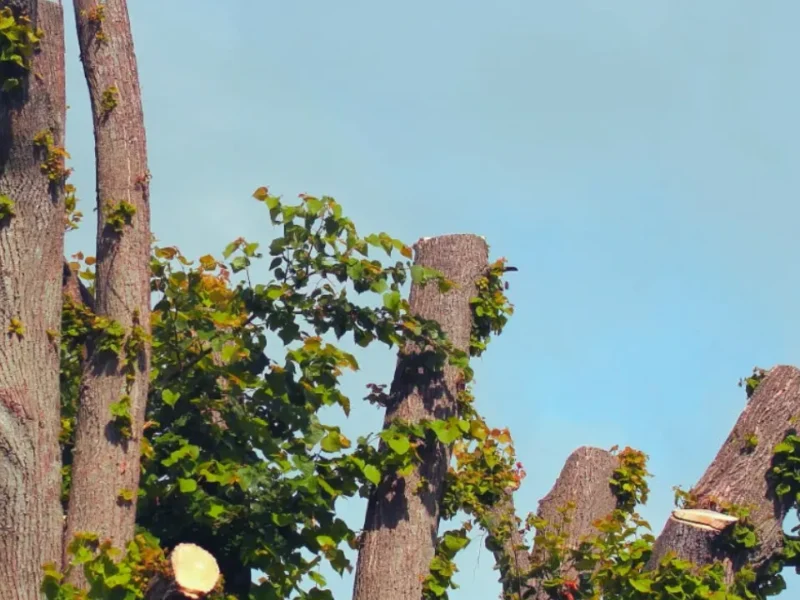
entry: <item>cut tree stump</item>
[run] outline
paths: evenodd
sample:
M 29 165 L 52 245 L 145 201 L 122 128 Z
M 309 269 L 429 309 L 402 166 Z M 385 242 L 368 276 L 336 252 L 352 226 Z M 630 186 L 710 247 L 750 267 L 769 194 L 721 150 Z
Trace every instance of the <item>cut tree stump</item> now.
M 146 600 L 198 600 L 204 597 L 214 589 L 220 577 L 220 571 L 216 560 L 210 553 L 197 545 L 185 543 L 176 546 L 170 554 L 170 577 L 158 577 L 153 580 L 145 596 Z
M 734 573 L 746 565 L 757 570 L 763 567 L 782 550 L 784 537 L 783 521 L 791 505 L 776 496 L 773 482 L 768 476 L 772 466 L 775 447 L 791 432 L 797 429 L 797 421 L 800 416 L 800 370 L 790 366 L 777 366 L 768 371 L 756 389 L 724 444 L 698 483 L 691 491 L 692 505 L 687 510 L 675 511 L 668 520 L 654 547 L 648 568 L 655 569 L 668 552 L 673 552 L 679 557 L 700 566 L 719 561 L 725 566 L 727 581 L 732 581 Z M 725 523 L 732 524 L 731 517 L 721 514 L 731 504 L 750 509 L 748 520 L 755 530 L 759 545 L 750 552 L 736 552 L 720 542 Z

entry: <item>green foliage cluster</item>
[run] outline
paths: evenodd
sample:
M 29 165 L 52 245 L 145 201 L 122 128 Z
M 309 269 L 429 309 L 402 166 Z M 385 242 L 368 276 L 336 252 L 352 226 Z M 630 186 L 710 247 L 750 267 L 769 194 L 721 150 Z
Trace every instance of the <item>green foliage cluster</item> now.
M 40 28 L 34 28 L 29 17 L 15 14 L 11 7 L 0 8 L 0 92 L 8 93 L 18 89 L 22 83 L 22 79 L 30 70 L 32 57 L 38 48 L 40 41 L 44 34 Z
M 117 234 L 122 234 L 126 226 L 130 226 L 133 217 L 136 213 L 136 207 L 132 204 L 124 200 L 118 202 L 108 201 L 104 203 L 104 213 L 105 225 Z
M 740 379 L 738 383 L 739 387 L 745 387 L 747 398 L 751 398 L 757 387 L 766 375 L 766 370 L 755 366 L 752 373 L 750 376 Z
M 46 175 L 49 181 L 54 184 L 60 184 L 64 183 L 72 172 L 65 165 L 69 155 L 64 148 L 55 144 L 53 133 L 48 130 L 43 130 L 34 136 L 33 142 L 34 146 L 42 155 L 43 161 L 41 165 L 41 172 Z
M 163 551 L 185 541 L 211 549 L 221 565 L 226 584 L 212 598 L 269 600 L 286 598 L 324 600 L 332 597 L 319 568 L 326 561 L 338 574 L 352 569 L 344 550 L 358 548 L 359 535 L 337 515 L 337 499 L 369 494 L 387 473 L 408 474 L 421 459 L 421 449 L 434 442 L 451 447 L 453 460 L 446 477 L 440 515 L 445 519 L 467 515 L 461 526 L 441 534 L 422 595 L 427 599 L 445 599 L 455 586 L 456 558 L 476 528 L 491 532 L 491 544 L 503 544 L 520 524 L 492 522 L 493 508 L 519 486 L 526 473 L 516 459 L 509 431 L 489 427 L 475 409 L 468 356 L 483 353 L 489 336 L 500 332 L 512 310 L 503 292 L 504 262 L 493 263 L 472 303 L 475 322 L 469 354 L 452 348 L 436 323 L 414 317 L 400 290 L 408 281 L 437 285 L 445 292 L 452 285 L 438 273 L 411 265 L 411 248 L 383 233 L 361 237 L 333 198 L 302 196 L 300 204 L 288 205 L 261 187 L 253 196 L 264 205 L 278 234 L 265 249 L 240 237 L 227 246 L 220 258 L 208 254 L 190 262 L 176 247 L 154 246 L 151 261 L 151 288 L 158 299 L 152 313 L 152 364 L 149 401 L 143 435 L 141 489 L 119 491 L 119 501 L 136 502 L 140 534 L 123 557 L 95 538 L 80 538 L 73 544 L 74 568 L 85 568 L 93 584 L 87 597 L 70 588 L 56 570 L 49 568 L 44 585 L 50 599 L 140 598 L 146 580 L 164 567 Z M 782 590 L 781 567 L 797 562 L 799 543 L 788 537 L 783 554 L 757 573 L 744 567 L 727 587 L 721 563 L 698 567 L 669 554 L 655 570 L 646 568 L 655 542 L 648 523 L 636 511 L 648 497 L 646 455 L 629 447 L 615 454 L 620 462 L 609 483 L 617 498 L 617 506 L 577 548 L 569 548 L 563 528 L 575 507 L 563 507 L 559 528 L 530 515 L 519 534 L 525 536 L 535 529 L 531 571 L 523 576 L 558 600 L 613 598 L 617 600 L 761 600 Z M 408 347 L 424 348 L 422 363 L 433 373 L 450 364 L 462 372 L 456 416 L 412 424 L 397 421 L 378 434 L 351 441 L 321 418 L 324 407 L 337 407 L 349 415 L 351 401 L 340 388 L 344 373 L 358 369 L 358 358 L 339 344 L 346 337 L 363 349 L 379 342 L 402 353 Z M 69 483 L 72 440 L 83 348 L 87 344 L 124 358 L 135 356 L 147 339 L 143 331 L 99 319 L 83 306 L 65 302 L 62 336 L 62 433 L 65 499 Z M 796 508 L 800 497 L 800 437 L 790 436 L 777 448 L 772 473 L 779 496 Z M 745 508 L 727 506 L 722 508 L 742 519 L 725 534 L 730 549 L 747 553 L 759 545 Z M 365 399 L 384 406 L 389 400 L 383 385 L 372 385 Z M 696 500 L 690 492 L 676 491 L 676 502 L 688 507 Z M 267 577 L 250 587 L 250 569 L 261 570 Z M 91 269 L 73 266 L 91 286 Z M 125 419 L 124 396 L 112 416 Z M 388 265 L 371 256 L 375 251 L 390 258 Z M 506 593 L 507 599 L 521 599 L 520 589 Z M 576 576 L 563 568 L 573 564 Z
M 65 220 L 65 227 L 66 231 L 71 231 L 77 229 L 83 215 L 77 208 L 77 199 L 75 186 L 71 184 L 66 184 L 64 188 L 65 192 L 65 207 L 66 211 Z
M 98 1 L 98 2 L 95 6 L 88 10 L 81 11 L 81 17 L 85 19 L 92 31 L 96 42 L 100 44 L 104 43 L 108 41 L 108 37 L 103 26 L 106 19 L 105 8 L 104 4 Z
M 10 219 L 16 215 L 15 208 L 15 203 L 8 195 L 0 194 L 0 226 L 7 224 Z
M 137 496 L 139 525 L 167 549 L 180 542 L 192 542 L 213 550 L 228 581 L 228 592 L 241 595 L 241 574 L 259 568 L 267 577 L 251 590 L 255 598 L 331 598 L 318 567 L 324 560 L 340 573 L 352 568 L 343 550 L 357 546 L 357 533 L 336 515 L 337 499 L 368 494 L 387 472 L 408 473 L 420 460 L 420 446 L 431 443 L 483 446 L 493 433 L 475 411 L 468 385 L 472 377 L 467 354 L 452 348 L 436 323 L 413 316 L 400 288 L 411 281 L 447 290 L 452 285 L 437 272 L 411 264 L 412 249 L 384 233 L 361 237 L 334 199 L 303 196 L 299 204 L 289 206 L 262 187 L 253 196 L 265 205 L 278 234 L 266 250 L 241 238 L 229 244 L 219 258 L 208 254 L 190 262 L 175 247 L 153 247 L 151 288 L 158 298 L 152 313 L 152 376 L 144 435 L 141 485 Z M 340 389 L 343 375 L 358 368 L 357 357 L 337 344 L 346 336 L 363 349 L 380 342 L 399 351 L 410 346 L 425 348 L 424 363 L 434 372 L 450 363 L 463 371 L 458 416 L 415 424 L 398 422 L 379 434 L 350 441 L 334 426 L 323 423 L 320 410 L 336 405 L 348 415 L 351 401 Z M 62 336 L 62 381 L 66 495 L 82 349 L 85 344 L 126 357 L 130 352 L 124 345 L 135 336 L 116 324 L 97 318 L 85 307 L 66 302 Z M 497 448 L 482 450 L 485 464 L 507 464 Z M 441 555 L 442 565 L 458 545 L 446 534 Z M 391 258 L 387 265 L 371 256 L 374 251 Z M 499 487 L 514 478 L 495 475 Z M 266 282 L 256 282 L 256 268 Z M 124 397 L 117 408 L 124 417 Z M 80 274 L 91 282 L 89 269 Z M 489 332 L 501 327 L 488 322 Z
M 101 116 L 105 118 L 119 105 L 119 91 L 117 87 L 112 85 L 105 89 L 101 94 L 100 107 Z

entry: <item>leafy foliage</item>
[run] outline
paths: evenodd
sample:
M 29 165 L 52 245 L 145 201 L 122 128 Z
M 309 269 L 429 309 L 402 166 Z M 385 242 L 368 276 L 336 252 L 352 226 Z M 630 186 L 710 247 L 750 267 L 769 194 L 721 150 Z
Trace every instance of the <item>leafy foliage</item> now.
M 495 262 L 478 282 L 478 295 L 472 302 L 474 322 L 469 354 L 452 348 L 437 324 L 412 315 L 401 289 L 408 282 L 450 288 L 441 274 L 410 264 L 411 248 L 383 233 L 361 237 L 333 198 L 302 196 L 300 204 L 288 205 L 261 187 L 253 196 L 264 205 L 278 234 L 265 249 L 240 237 L 226 247 L 219 258 L 209 254 L 190 262 L 176 247 L 154 246 L 151 261 L 151 287 L 157 299 L 151 315 L 152 338 L 137 324 L 128 329 L 93 315 L 87 307 L 65 300 L 62 334 L 62 441 L 64 453 L 64 498 L 69 487 L 72 440 L 81 367 L 86 346 L 113 353 L 125 362 L 151 343 L 152 365 L 147 419 L 144 425 L 140 490 L 118 490 L 119 502 L 137 502 L 140 534 L 123 555 L 90 535 L 73 541 L 73 568 L 84 568 L 93 584 L 87 596 L 63 583 L 63 574 L 48 567 L 44 585 L 50 600 L 86 598 L 141 598 L 146 581 L 165 569 L 164 550 L 189 541 L 213 551 L 225 577 L 213 599 L 324 599 L 332 597 L 318 568 L 326 561 L 338 574 L 352 569 L 344 549 L 357 549 L 359 537 L 337 514 L 337 499 L 368 495 L 387 473 L 408 474 L 421 459 L 420 448 L 435 441 L 451 447 L 453 457 L 440 506 L 442 518 L 467 517 L 460 527 L 442 533 L 422 590 L 425 599 L 446 598 L 455 585 L 457 553 L 468 545 L 475 529 L 490 531 L 492 544 L 503 544 L 518 528 L 522 539 L 533 532 L 532 566 L 521 579 L 558 600 L 613 599 L 761 600 L 785 588 L 780 572 L 784 565 L 798 565 L 800 542 L 787 536 L 783 553 L 758 572 L 743 567 L 729 587 L 721 563 L 697 567 L 669 553 L 656 568 L 648 569 L 655 539 L 636 509 L 648 498 L 646 455 L 629 447 L 616 453 L 619 464 L 609 482 L 618 505 L 577 548 L 568 546 L 564 528 L 576 506 L 562 507 L 562 526 L 554 528 L 536 516 L 500 523 L 492 521 L 492 510 L 520 485 L 526 473 L 516 459 L 509 430 L 490 427 L 475 409 L 469 356 L 482 354 L 491 335 L 500 333 L 513 309 L 504 295 L 505 261 Z M 456 417 L 417 423 L 395 422 L 379 433 L 352 441 L 322 419 L 324 407 L 336 407 L 349 415 L 352 401 L 341 391 L 344 373 L 359 369 L 357 356 L 343 348 L 345 338 L 361 349 L 379 342 L 400 352 L 410 344 L 427 349 L 425 368 L 435 371 L 449 364 L 462 370 Z M 791 433 L 776 449 L 772 473 L 777 494 L 796 508 L 800 497 L 800 438 Z M 759 544 L 745 507 L 719 506 L 741 520 L 724 534 L 730 549 L 747 553 Z M 123 394 L 109 417 L 123 430 L 131 425 Z M 366 400 L 383 406 L 389 400 L 383 385 L 370 384 Z M 72 266 L 91 288 L 93 259 L 87 258 L 83 269 L 77 260 Z M 676 501 L 688 507 L 696 501 L 691 492 L 676 491 Z M 267 576 L 254 585 L 249 582 L 253 568 Z M 521 589 L 506 592 L 507 599 L 521 599 Z M 388 265 L 371 256 L 374 251 L 390 258 Z
M 0 225 L 6 224 L 10 219 L 16 215 L 15 208 L 15 203 L 8 195 L 0 194 Z
M 23 77 L 31 70 L 31 59 L 38 47 L 43 34 L 42 29 L 34 28 L 28 16 L 15 14 L 11 7 L 0 8 L 0 92 L 4 94 L 15 91 L 21 86 Z
M 34 136 L 33 143 L 35 148 L 41 153 L 43 160 L 41 167 L 42 173 L 46 175 L 49 181 L 54 184 L 64 183 L 71 173 L 71 169 L 66 168 L 65 163 L 70 156 L 63 147 L 56 145 L 52 132 L 48 130 L 43 130 Z
M 264 252 L 258 245 L 239 238 L 227 246 L 220 257 L 205 255 L 191 262 L 174 247 L 154 246 L 151 262 L 153 293 L 158 297 L 152 312 L 152 376 L 143 444 L 142 478 L 137 496 L 139 525 L 167 548 L 188 541 L 213 550 L 225 575 L 228 591 L 246 598 L 251 568 L 265 572 L 266 579 L 251 589 L 256 598 L 330 598 L 318 568 L 323 560 L 339 573 L 352 569 L 343 549 L 357 545 L 357 533 L 336 515 L 337 499 L 368 494 L 386 472 L 406 472 L 420 461 L 418 447 L 433 440 L 477 452 L 496 472 L 489 492 L 474 473 L 474 496 L 495 494 L 515 478 L 499 473 L 509 462 L 502 450 L 510 441 L 507 432 L 491 431 L 474 409 L 467 355 L 451 347 L 437 324 L 414 316 L 401 290 L 410 281 L 438 286 L 445 292 L 451 285 L 440 273 L 411 264 L 412 249 L 384 233 L 361 237 L 333 198 L 302 196 L 300 204 L 286 205 L 262 187 L 253 196 L 267 208 L 272 225 L 280 232 Z M 459 396 L 459 416 L 415 424 L 397 422 L 381 433 L 351 441 L 337 427 L 323 423 L 320 410 L 337 406 L 348 415 L 352 401 L 340 389 L 344 373 L 359 369 L 357 357 L 337 344 L 347 336 L 358 349 L 378 343 L 400 350 L 410 344 L 429 349 L 426 366 L 434 371 L 449 363 L 462 369 L 465 384 Z M 65 494 L 67 486 L 83 345 L 124 357 L 130 354 L 130 340 L 142 338 L 70 301 L 65 302 L 62 338 L 63 441 L 65 454 Z M 505 319 L 511 308 L 489 282 L 479 292 L 493 296 L 475 305 L 502 307 L 482 318 L 481 343 L 503 327 L 493 319 Z M 130 427 L 124 396 L 113 407 L 115 421 L 120 428 Z M 446 534 L 440 556 L 443 566 L 457 549 L 453 534 Z M 87 269 L 72 265 L 91 285 L 92 276 L 88 258 Z M 374 252 L 399 259 L 384 264 L 370 255 Z M 267 275 L 265 284 L 255 282 L 255 269 Z M 497 279 L 495 266 L 486 281 Z
M 101 116 L 105 118 L 114 110 L 119 103 L 119 89 L 115 86 L 110 86 L 104 90 L 101 95 L 100 106 Z
M 136 207 L 132 204 L 124 200 L 118 202 L 108 201 L 104 204 L 104 213 L 105 225 L 117 234 L 122 234 L 126 226 L 129 226 L 133 217 L 136 213 Z

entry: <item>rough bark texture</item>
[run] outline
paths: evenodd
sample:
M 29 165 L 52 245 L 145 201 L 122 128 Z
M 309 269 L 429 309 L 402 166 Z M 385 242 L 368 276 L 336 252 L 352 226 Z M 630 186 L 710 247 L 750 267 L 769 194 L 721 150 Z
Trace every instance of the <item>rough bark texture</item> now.
M 450 456 L 449 449 L 438 442 L 423 450 L 423 465 L 408 477 L 387 476 L 369 499 L 362 547 L 359 553 L 355 581 L 354 600 L 417 600 L 421 597 L 424 577 L 428 574 L 437 539 L 442 486 Z M 415 246 L 417 264 L 437 269 L 458 285 L 443 295 L 435 285 L 413 286 L 410 299 L 412 311 L 422 317 L 437 320 L 452 343 L 462 350 L 468 350 L 472 319 L 469 300 L 476 295 L 475 281 L 488 266 L 488 247 L 482 238 L 472 235 L 449 235 L 421 240 Z M 456 414 L 456 393 L 461 385 L 459 370 L 447 366 L 442 374 L 434 376 L 415 364 L 416 351 L 410 349 L 399 358 L 385 419 L 387 425 L 396 419 L 415 422 L 425 419 L 443 419 Z M 423 492 L 415 493 L 416 486 L 423 476 L 428 484 Z
M 150 333 L 149 251 L 151 242 L 145 133 L 136 63 L 126 0 L 109 0 L 99 5 L 93 0 L 74 0 L 82 60 L 89 89 L 94 120 L 98 214 L 95 313 L 121 323 L 128 334 L 136 323 Z M 117 500 L 121 489 L 134 490 L 138 489 L 141 435 L 149 380 L 149 344 L 145 348 L 133 361 L 134 371 L 132 381 L 128 382 L 121 361 L 111 353 L 91 353 L 84 370 L 77 423 L 66 535 L 67 541 L 80 531 L 94 532 L 122 547 L 133 537 L 136 505 Z M 110 406 L 126 395 L 130 398 L 131 438 L 124 437 L 113 424 Z M 118 231 L 108 223 L 111 212 L 124 201 L 136 210 L 127 222 L 118 223 Z M 74 582 L 80 583 L 80 575 L 76 569 Z
M 656 542 L 649 567 L 654 569 L 668 551 L 673 551 L 681 557 L 700 565 L 712 563 L 715 559 L 722 560 L 728 569 L 730 575 L 746 562 L 757 569 L 775 553 L 781 550 L 783 542 L 783 521 L 789 507 L 775 497 L 773 484 L 767 477 L 773 458 L 773 449 L 790 430 L 797 429 L 796 420 L 800 412 L 800 370 L 789 366 L 779 366 L 771 369 L 755 391 L 723 446 L 692 492 L 698 500 L 692 508 L 720 510 L 726 503 L 752 507 L 749 518 L 755 528 L 761 546 L 753 553 L 747 556 L 727 554 L 719 545 L 721 534 L 670 518 Z M 752 433 L 757 437 L 758 442 L 754 449 L 748 446 L 746 440 Z
M 72 269 L 65 258 L 63 265 L 62 274 L 62 281 L 63 291 L 75 304 L 87 306 L 90 310 L 94 310 L 94 298 L 87 289 L 78 276 Z
M 596 532 L 593 523 L 611 513 L 617 507 L 617 500 L 611 489 L 610 480 L 619 463 L 618 459 L 609 452 L 598 448 L 580 447 L 569 456 L 553 488 L 539 503 L 537 515 L 548 522 L 547 532 L 565 534 L 567 547 L 574 549 L 578 548 L 583 538 Z M 543 559 L 542 550 L 535 548 L 529 556 L 519 526 L 519 520 L 515 513 L 513 498 L 510 494 L 495 506 L 487 523 L 488 536 L 487 545 L 492 551 L 500 570 L 504 598 L 519 598 L 532 597 L 538 600 L 549 600 L 550 596 L 544 589 L 533 593 L 537 586 L 536 580 L 529 575 L 535 563 Z M 562 575 L 573 579 L 577 574 L 570 564 L 564 564 Z M 574 508 L 567 513 L 568 523 L 561 510 L 572 502 Z M 511 536 L 503 535 L 502 530 L 511 526 Z
M 50 341 L 49 331 L 60 331 L 64 218 L 63 184 L 51 184 L 41 170 L 42 156 L 32 141 L 36 134 L 49 129 L 57 146 L 63 143 L 65 112 L 63 14 L 60 5 L 48 1 L 19 2 L 46 34 L 31 67 L 36 76 L 27 77 L 16 99 L 0 96 L 0 194 L 9 196 L 15 203 L 16 215 L 0 224 L 0 597 L 4 600 L 39 600 L 43 565 L 47 562 L 57 563 L 61 555 L 60 453 L 58 438 L 60 429 L 59 346 Z M 13 319 L 18 319 L 25 332 L 17 335 L 8 331 Z M 10 5 L 0 0 L 0 8 Z
M 556 482 L 551 490 L 539 503 L 537 515 L 548 522 L 547 531 L 565 536 L 567 548 L 577 549 L 584 538 L 597 532 L 593 525 L 594 522 L 609 515 L 617 506 L 617 499 L 612 490 L 610 480 L 619 464 L 619 459 L 606 450 L 590 447 L 580 447 L 569 456 Z M 562 564 L 562 576 L 573 580 L 578 574 L 570 563 Z M 531 559 L 534 563 L 540 559 L 541 550 L 534 547 Z M 547 600 L 549 597 L 546 591 L 540 589 L 536 598 L 540 600 Z M 565 513 L 559 511 L 572 502 L 575 508 Z
M 510 492 L 494 506 L 487 519 L 486 526 L 487 534 L 486 547 L 493 553 L 497 567 L 500 572 L 500 579 L 503 590 L 503 598 L 524 598 L 535 582 L 529 577 L 531 565 L 526 543 L 520 530 L 521 522 L 516 513 L 512 494 Z

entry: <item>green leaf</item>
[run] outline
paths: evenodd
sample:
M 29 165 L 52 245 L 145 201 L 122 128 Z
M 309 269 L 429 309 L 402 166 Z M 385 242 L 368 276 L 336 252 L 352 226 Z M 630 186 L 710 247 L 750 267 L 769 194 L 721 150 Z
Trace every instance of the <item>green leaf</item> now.
M 331 431 L 321 440 L 321 447 L 323 451 L 331 453 L 337 452 L 344 448 L 350 447 L 350 442 L 337 431 Z
M 643 592 L 650 592 L 651 588 L 652 581 L 648 579 L 630 579 L 630 583 L 632 587 L 638 591 Z
M 168 389 L 163 389 L 161 396 L 164 403 L 171 407 L 175 405 L 180 396 L 180 393 L 175 393 Z
M 381 474 L 379 470 L 375 466 L 371 465 L 366 465 L 363 470 L 365 477 L 371 482 L 377 486 L 380 482 L 381 478 Z
M 410 447 L 410 442 L 408 436 L 400 434 L 395 434 L 388 439 L 387 443 L 393 451 L 399 455 L 404 455 L 409 451 Z
M 182 493 L 189 493 L 194 492 L 197 488 L 197 482 L 193 479 L 178 478 L 179 488 Z
M 250 266 L 250 260 L 245 256 L 239 256 L 231 261 L 231 267 L 234 273 L 240 272 Z
M 393 313 L 396 313 L 399 309 L 401 302 L 401 297 L 400 292 L 396 291 L 391 291 L 383 295 L 383 303 L 386 308 Z
M 420 265 L 411 265 L 410 272 L 413 284 L 419 284 L 423 282 L 426 278 L 426 272 L 425 268 Z
M 237 240 L 228 244 L 225 248 L 223 252 L 223 258 L 227 259 L 239 248 L 241 244 L 241 240 Z

